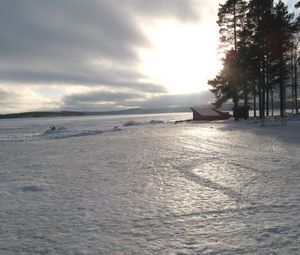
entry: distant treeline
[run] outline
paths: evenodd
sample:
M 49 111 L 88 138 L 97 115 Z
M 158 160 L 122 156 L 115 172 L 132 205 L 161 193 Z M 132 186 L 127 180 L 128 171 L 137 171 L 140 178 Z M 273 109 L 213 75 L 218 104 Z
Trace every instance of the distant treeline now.
M 0 115 L 0 119 L 9 118 L 28 118 L 45 117 L 52 117 L 71 116 L 82 116 L 87 115 L 83 112 L 69 111 L 50 112 L 46 111 L 37 111 L 35 112 L 26 112 L 20 113 L 2 114 Z
M 42 111 L 28 112 L 20 113 L 2 114 L 0 115 L 0 119 L 15 118 L 26 118 L 49 117 L 54 117 L 77 116 L 82 116 L 105 115 L 113 115 L 136 114 L 143 114 L 166 113 L 187 112 L 191 110 L 187 107 L 173 107 L 171 108 L 161 108 L 147 109 L 139 108 L 123 110 L 115 111 L 102 111 L 94 112 L 82 111 L 84 112 L 76 111 Z
M 288 10 L 288 6 L 280 0 L 276 2 L 272 0 L 227 0 L 225 3 L 220 5 L 219 9 L 217 22 L 219 26 L 220 42 L 221 40 L 220 51 L 222 55 L 223 67 L 214 79 L 208 81 L 212 91 L 216 97 L 215 105 L 219 107 L 225 102 L 231 99 L 236 109 L 241 101 L 246 108 L 251 100 L 255 116 L 257 111 L 260 118 L 271 115 L 278 102 L 281 116 L 284 116 L 288 100 L 293 108 L 298 112 L 298 81 L 299 47 L 300 18 Z M 300 0 L 295 6 L 295 8 L 300 8 Z

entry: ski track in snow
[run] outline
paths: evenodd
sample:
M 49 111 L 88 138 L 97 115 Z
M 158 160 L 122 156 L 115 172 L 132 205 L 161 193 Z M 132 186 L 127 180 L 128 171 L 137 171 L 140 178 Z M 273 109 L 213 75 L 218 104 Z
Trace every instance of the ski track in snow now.
M 182 254 L 297 254 L 300 248 L 300 185 L 299 158 L 300 124 L 288 124 L 286 132 L 282 127 L 259 128 L 259 123 L 244 122 L 235 124 L 223 122 L 213 123 L 192 123 L 173 125 L 167 120 L 152 121 L 148 119 L 121 122 L 111 121 L 105 126 L 98 126 L 96 119 L 76 121 L 65 123 L 62 118 L 56 130 L 50 130 L 47 121 L 41 126 L 16 126 L 0 130 L 1 146 L 0 159 L 0 254 Z M 30 127 L 35 129 L 24 140 L 24 133 L 30 133 Z

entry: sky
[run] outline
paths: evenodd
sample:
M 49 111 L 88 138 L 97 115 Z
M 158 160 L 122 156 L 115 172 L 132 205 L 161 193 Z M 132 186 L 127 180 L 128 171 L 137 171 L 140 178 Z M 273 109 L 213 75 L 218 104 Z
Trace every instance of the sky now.
M 209 104 L 215 100 L 209 89 L 207 80 L 213 78 L 221 67 L 219 52 L 218 29 L 216 23 L 218 6 L 221 1 L 215 0 L 57 0 L 11 0 L 9 1 L 0 1 L 0 113 L 52 110 L 106 111 L 140 107 L 147 108 L 155 108 Z M 291 7 L 295 1 L 289 1 Z

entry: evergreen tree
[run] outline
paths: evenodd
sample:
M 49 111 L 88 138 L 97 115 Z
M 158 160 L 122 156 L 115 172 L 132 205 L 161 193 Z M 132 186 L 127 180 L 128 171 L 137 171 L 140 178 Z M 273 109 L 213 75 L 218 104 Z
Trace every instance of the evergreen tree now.
M 272 13 L 273 9 L 273 0 L 251 0 L 249 1 L 248 26 L 250 27 L 252 36 L 253 51 L 252 53 L 254 58 L 256 58 L 256 65 L 257 63 L 255 74 L 256 72 L 257 78 L 256 76 L 257 81 L 258 89 L 257 87 L 259 102 L 259 112 L 260 118 L 264 118 L 265 115 L 266 105 L 269 102 L 266 102 L 266 96 L 269 86 L 267 77 L 269 77 L 268 73 L 269 67 L 269 35 L 271 27 L 272 27 L 273 19 Z
M 242 31 L 243 27 L 246 9 L 246 2 L 243 0 L 227 0 L 224 4 L 220 5 L 218 15 L 218 19 L 217 24 L 219 25 L 220 39 L 223 44 L 228 51 L 232 49 L 237 50 L 237 44 L 239 40 L 239 32 Z
M 274 63 L 277 70 L 279 91 L 280 103 L 280 114 L 283 118 L 285 114 L 286 102 L 286 89 L 285 82 L 288 77 L 289 71 L 288 63 L 290 58 L 289 53 L 293 46 L 293 36 L 296 31 L 292 21 L 293 21 L 294 15 L 288 12 L 288 7 L 280 0 L 279 0 L 275 7 L 275 11 L 274 16 L 275 17 L 273 31 L 274 36 L 272 46 L 272 54 Z
M 295 33 L 296 35 L 296 40 L 294 40 L 295 45 L 295 49 L 294 70 L 294 85 L 293 83 L 294 89 L 294 98 L 296 113 L 298 113 L 299 112 L 298 107 L 298 91 L 297 80 L 298 72 L 297 68 L 300 61 L 299 54 L 299 48 L 298 46 L 299 42 L 300 20 L 300 15 L 298 15 L 295 21 L 295 28 L 297 32 Z M 300 1 L 299 1 L 295 4 L 295 8 L 300 8 Z M 298 41 L 297 39 L 298 37 Z
M 228 0 L 222 5 L 220 5 L 217 22 L 220 28 L 220 38 L 224 46 L 223 68 L 216 77 L 207 83 L 212 87 L 211 91 L 216 95 L 216 100 L 215 105 L 219 106 L 231 98 L 234 103 L 234 107 L 237 107 L 240 99 L 244 101 L 246 107 L 251 96 L 253 97 L 254 105 L 254 113 L 256 116 L 256 99 L 258 96 L 259 108 L 259 117 L 263 118 L 270 113 L 270 106 L 273 112 L 274 100 L 273 95 L 279 91 L 280 105 L 280 114 L 284 117 L 286 92 L 286 80 L 291 72 L 290 63 L 293 63 L 292 77 L 293 83 L 293 90 L 295 103 L 297 106 L 297 61 L 294 60 L 299 55 L 295 51 L 291 54 L 294 45 L 293 40 L 295 34 L 300 28 L 300 16 L 293 22 L 294 15 L 288 12 L 287 6 L 280 0 L 274 5 L 274 0 L 249 0 L 247 3 L 242 0 Z M 298 4 L 300 8 L 300 0 Z
M 299 49 L 299 45 L 298 38 L 295 37 L 293 41 L 293 46 L 290 53 L 290 67 L 291 77 L 292 85 L 291 83 L 292 89 L 292 99 L 293 111 L 295 108 L 296 113 L 298 113 L 298 90 L 297 92 L 298 86 L 298 60 L 299 56 L 298 53 Z
M 223 44 L 224 52 L 223 52 L 225 56 L 223 60 L 224 68 L 216 79 L 208 82 L 213 86 L 212 91 L 216 94 L 217 100 L 216 105 L 217 105 L 226 98 L 230 95 L 233 100 L 234 108 L 238 108 L 239 96 L 239 91 L 240 79 L 238 69 L 239 69 L 238 60 L 238 43 L 240 40 L 239 35 L 243 29 L 246 9 L 246 4 L 244 0 L 227 0 L 224 4 L 220 6 L 218 14 L 218 20 L 217 22 L 220 28 L 220 39 Z M 224 89 L 217 89 L 222 87 L 220 82 L 223 82 Z M 220 84 L 217 87 L 216 84 Z
M 237 89 L 234 87 L 236 79 L 237 73 L 238 68 L 237 70 L 236 54 L 235 50 L 231 50 L 226 53 L 226 55 L 223 59 L 223 68 L 217 76 L 213 80 L 209 80 L 208 83 L 212 88 L 211 91 L 215 94 L 216 98 L 216 103 L 215 101 L 214 106 L 219 107 L 224 103 L 230 99 L 233 99 L 235 105 L 239 102 L 235 101 L 238 97 L 237 93 Z

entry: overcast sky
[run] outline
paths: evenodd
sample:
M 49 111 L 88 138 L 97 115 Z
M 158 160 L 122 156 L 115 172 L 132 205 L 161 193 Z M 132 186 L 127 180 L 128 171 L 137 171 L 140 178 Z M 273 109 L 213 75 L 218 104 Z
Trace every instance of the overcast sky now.
M 220 66 L 217 54 L 218 45 L 216 20 L 219 1 L 208 0 L 64 0 L 10 0 L 0 2 L 0 113 L 17 112 L 35 110 L 111 110 L 132 107 L 156 107 L 185 106 L 213 102 L 213 97 L 208 90 L 207 79 L 212 78 Z

